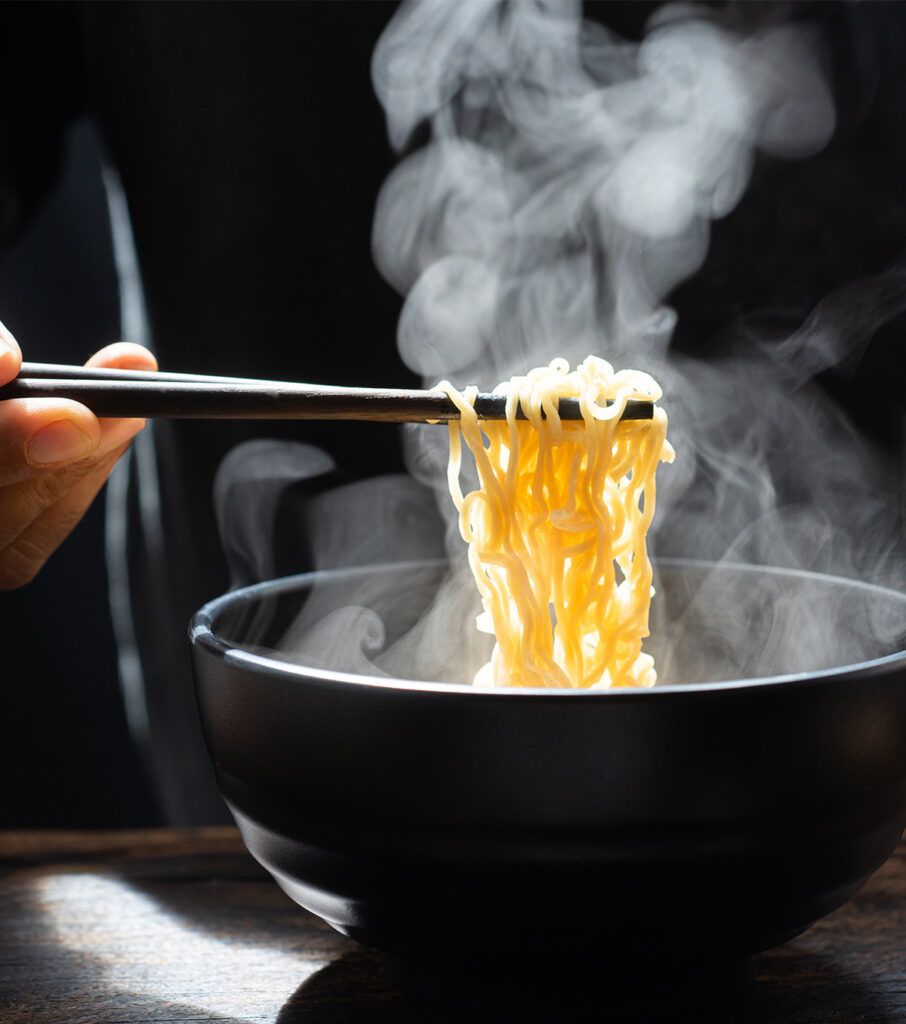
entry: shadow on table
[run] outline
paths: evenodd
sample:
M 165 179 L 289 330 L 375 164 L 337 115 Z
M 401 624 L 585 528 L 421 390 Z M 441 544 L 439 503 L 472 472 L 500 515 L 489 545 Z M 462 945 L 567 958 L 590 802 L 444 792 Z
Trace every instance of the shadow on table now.
M 306 980 L 283 1006 L 275 1024 L 450 1024 L 454 1022 L 487 1020 L 499 1024 L 527 1024 L 531 1021 L 557 1022 L 607 1020 L 608 1024 L 768 1024 L 827 1024 L 829 1020 L 856 1021 L 865 1024 L 902 1024 L 902 1008 L 894 993 L 888 993 L 881 978 L 876 985 L 848 976 L 832 958 L 790 950 L 768 954 L 760 977 L 730 999 L 706 1009 L 667 1007 L 617 1011 L 599 1002 L 571 1015 L 548 1008 L 534 1012 L 525 1007 L 511 1013 L 497 1009 L 484 1016 L 473 1011 L 462 1015 L 430 1006 L 408 996 L 395 987 L 385 971 L 380 953 L 355 946 Z
M 388 976 L 380 953 L 347 943 L 324 923 L 296 907 L 249 858 L 241 872 L 231 860 L 221 870 L 240 884 L 230 900 L 220 886 L 185 885 L 197 877 L 218 877 L 209 861 L 194 870 L 185 860 L 172 887 L 157 872 L 149 884 L 140 865 L 125 873 L 130 884 L 146 893 L 188 924 L 220 937 L 240 935 L 249 945 L 305 951 L 331 961 L 303 982 L 283 1005 L 276 1024 L 431 1024 L 480 1019 L 474 1011 L 464 1015 L 441 1010 L 402 993 Z M 902 994 L 895 990 L 895 979 L 884 974 L 884 965 L 854 953 L 851 961 L 798 949 L 795 944 L 765 953 L 756 981 L 733 998 L 708 1009 L 648 1008 L 632 1015 L 598 999 L 584 1016 L 599 1019 L 605 1014 L 609 1024 L 624 1021 L 639 1024 L 670 1024 L 675 1021 L 699 1024 L 827 1024 L 829 1020 L 858 1021 L 862 1024 L 902 1024 Z M 548 1008 L 534 1014 L 523 1006 L 516 1014 L 498 1010 L 486 1015 L 497 1024 L 526 1023 L 533 1019 L 568 1021 L 561 1006 L 555 1014 Z
M 380 953 L 363 947 L 353 946 L 340 957 L 316 972 L 299 987 L 281 1009 L 275 1024 L 385 1024 L 444 1024 L 456 1022 L 459 1018 L 413 999 L 398 990 L 385 973 Z

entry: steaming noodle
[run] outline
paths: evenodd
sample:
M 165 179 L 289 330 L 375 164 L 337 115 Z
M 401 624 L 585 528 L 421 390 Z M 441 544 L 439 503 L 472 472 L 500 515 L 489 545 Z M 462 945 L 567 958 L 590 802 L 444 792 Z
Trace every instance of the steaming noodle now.
M 538 687 L 651 687 L 657 679 L 652 658 L 641 651 L 653 588 L 645 537 L 655 509 L 655 471 L 659 461 L 672 461 L 674 452 L 666 438 L 667 416 L 656 406 L 652 420 L 620 420 L 628 399 L 657 400 L 662 392 L 650 375 L 634 370 L 615 371 L 605 360 L 590 356 L 573 372 L 562 358 L 499 386 L 494 393 L 507 395 L 507 421 L 480 423 L 474 410 L 475 386 L 460 392 L 447 381 L 440 384 L 461 410 L 461 419 L 450 423 L 449 485 L 484 610 L 477 620 L 478 628 L 497 638 L 490 661 L 475 674 L 475 684 Z M 460 480 L 463 439 L 475 458 L 480 487 L 463 497 Z M 559 398 L 578 397 L 583 421 L 561 421 L 556 408 Z M 526 420 L 515 419 L 521 404 Z

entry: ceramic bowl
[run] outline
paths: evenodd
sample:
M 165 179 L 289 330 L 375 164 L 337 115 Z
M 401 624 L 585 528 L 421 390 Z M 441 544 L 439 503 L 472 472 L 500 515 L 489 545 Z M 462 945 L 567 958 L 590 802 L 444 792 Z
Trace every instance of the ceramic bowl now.
M 270 653 L 303 617 L 313 623 L 350 606 L 372 608 L 388 623 L 385 643 L 405 630 L 430 605 L 446 567 L 436 564 L 398 565 L 285 578 L 230 593 L 204 606 L 191 625 L 198 700 L 218 783 L 251 852 L 294 900 L 346 934 L 384 951 L 403 982 L 448 1001 L 468 1003 L 475 993 L 518 991 L 542 1001 L 552 989 L 672 992 L 678 988 L 718 988 L 750 972 L 753 956 L 796 935 L 845 902 L 892 853 L 906 822 L 906 596 L 876 586 L 791 570 L 676 562 L 659 565 L 652 648 L 662 680 L 653 690 L 586 691 L 478 690 L 471 685 L 381 677 L 292 663 Z

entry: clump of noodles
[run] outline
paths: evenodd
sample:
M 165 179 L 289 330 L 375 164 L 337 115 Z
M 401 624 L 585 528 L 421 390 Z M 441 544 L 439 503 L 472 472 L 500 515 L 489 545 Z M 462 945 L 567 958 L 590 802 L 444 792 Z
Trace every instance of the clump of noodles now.
M 439 385 L 459 407 L 462 419 L 450 422 L 449 486 L 484 609 L 477 626 L 497 638 L 491 659 L 474 677 L 478 685 L 541 687 L 651 687 L 657 679 L 652 659 L 640 649 L 647 634 L 653 575 L 645 539 L 655 509 L 655 470 L 660 461 L 673 461 L 673 450 L 666 438 L 667 416 L 657 405 L 652 420 L 620 420 L 629 399 L 657 401 L 662 391 L 650 375 L 632 369 L 615 372 L 606 360 L 590 356 L 573 372 L 563 358 L 497 386 L 495 394 L 507 394 L 506 421 L 479 421 L 473 406 L 478 388 L 459 391 L 446 381 Z M 463 497 L 460 482 L 463 439 L 475 459 L 480 487 Z M 561 420 L 557 411 L 559 398 L 578 398 L 583 420 Z M 520 405 L 526 419 L 516 419 Z

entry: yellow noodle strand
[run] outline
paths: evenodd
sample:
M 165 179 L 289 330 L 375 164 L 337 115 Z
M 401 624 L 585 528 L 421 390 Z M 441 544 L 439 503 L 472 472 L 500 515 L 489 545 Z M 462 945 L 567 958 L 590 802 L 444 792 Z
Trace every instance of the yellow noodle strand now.
M 652 686 L 656 679 L 652 659 L 641 652 L 647 634 L 653 575 L 645 541 L 655 508 L 655 471 L 659 461 L 672 461 L 673 451 L 666 439 L 667 416 L 657 405 L 652 420 L 621 421 L 629 399 L 657 401 L 661 390 L 651 376 L 634 370 L 615 371 L 604 359 L 589 357 L 573 371 L 562 358 L 499 386 L 495 393 L 507 395 L 507 421 L 479 421 L 474 409 L 476 387 L 460 392 L 447 381 L 440 384 L 460 410 L 461 420 L 451 422 L 448 483 L 485 613 L 496 639 L 491 661 L 478 672 L 475 682 L 500 686 L 564 687 Z M 464 497 L 459 484 L 463 441 L 475 460 L 480 487 Z M 583 422 L 561 422 L 556 408 L 560 398 L 578 398 Z M 515 419 L 520 405 L 527 419 Z

